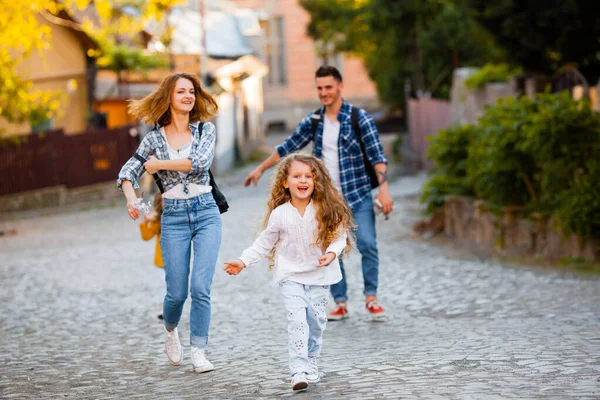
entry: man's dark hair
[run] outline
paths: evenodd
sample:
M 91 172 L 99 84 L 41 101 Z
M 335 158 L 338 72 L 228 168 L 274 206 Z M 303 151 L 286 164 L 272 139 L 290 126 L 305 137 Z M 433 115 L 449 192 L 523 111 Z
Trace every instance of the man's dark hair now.
M 331 76 L 337 81 L 341 83 L 342 82 L 343 82 L 342 76 L 338 69 L 333 66 L 325 65 L 319 67 L 316 72 L 314 77 L 317 78 Z

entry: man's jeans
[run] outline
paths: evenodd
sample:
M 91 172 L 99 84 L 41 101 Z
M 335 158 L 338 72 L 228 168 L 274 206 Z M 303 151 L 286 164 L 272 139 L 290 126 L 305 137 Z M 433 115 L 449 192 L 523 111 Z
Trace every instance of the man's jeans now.
M 192 299 L 190 321 L 191 338 L 190 342 L 192 346 L 203 348 L 207 347 L 211 312 L 210 292 L 221 241 L 221 217 L 211 192 L 194 198 L 183 200 L 164 199 L 164 207 L 161 226 L 161 243 L 164 265 L 167 292 L 164 301 L 163 312 L 164 324 L 167 329 L 172 330 L 178 325 L 190 285 Z M 193 242 L 193 267 L 191 273 L 191 286 L 189 282 L 190 274 L 190 259 Z
M 362 269 L 364 284 L 364 295 L 376 295 L 378 286 L 378 282 L 379 262 L 375 226 L 375 216 L 373 208 L 373 197 L 369 195 L 351 210 L 353 215 L 354 221 L 357 227 L 355 232 L 358 249 L 362 257 Z M 342 260 L 340 258 L 340 265 L 342 276 L 341 281 L 331 286 L 331 293 L 335 302 L 347 302 L 347 289 L 346 276 Z
M 280 286 L 281 293 L 284 299 L 285 306 L 287 311 L 288 329 L 289 365 L 292 376 L 298 373 L 309 373 L 308 357 L 317 357 L 321 354 L 322 338 L 327 323 L 326 309 L 328 301 L 328 286 L 310 285 L 305 285 L 291 281 L 283 281 Z

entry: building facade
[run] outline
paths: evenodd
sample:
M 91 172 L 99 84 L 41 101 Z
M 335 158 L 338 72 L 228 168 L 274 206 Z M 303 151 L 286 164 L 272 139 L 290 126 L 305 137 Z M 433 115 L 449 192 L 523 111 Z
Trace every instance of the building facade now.
M 0 117 L 0 126 L 4 131 L 4 135 L 26 135 L 32 132 L 51 130 L 62 130 L 68 134 L 78 133 L 86 129 L 90 110 L 89 87 L 90 68 L 94 67 L 91 60 L 87 55 L 87 51 L 97 49 L 96 43 L 79 29 L 67 13 L 62 12 L 51 20 L 45 18 L 40 15 L 36 16 L 41 26 L 49 26 L 51 33 L 51 38 L 46 49 L 34 51 L 29 57 L 21 62 L 16 68 L 21 78 L 33 81 L 31 91 L 48 91 L 60 93 L 60 106 L 58 114 L 37 126 L 33 126 L 29 123 L 15 124 L 10 123 Z M 57 25 L 56 21 L 65 21 Z
M 286 129 L 293 129 L 303 116 L 320 105 L 315 89 L 314 72 L 319 66 L 325 63 L 336 66 L 341 72 L 344 78 L 344 98 L 357 105 L 370 108 L 378 105 L 376 86 L 370 79 L 362 61 L 344 54 L 330 54 L 325 61 L 318 55 L 317 44 L 307 34 L 307 26 L 310 21 L 310 16 L 301 6 L 298 0 L 230 0 L 241 8 L 254 10 L 260 20 L 261 28 L 260 33 L 247 34 L 256 53 L 269 68 L 269 72 L 264 79 L 264 110 L 263 119 L 266 127 L 282 126 Z

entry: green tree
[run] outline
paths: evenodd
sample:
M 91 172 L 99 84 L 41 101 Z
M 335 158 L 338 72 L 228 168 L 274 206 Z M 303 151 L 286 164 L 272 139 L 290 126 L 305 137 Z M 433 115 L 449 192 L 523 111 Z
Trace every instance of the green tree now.
M 574 64 L 593 85 L 600 75 L 600 24 L 598 18 L 598 0 L 574 0 L 570 1 L 552 0 L 507 0 L 500 2 L 492 2 L 484 0 L 469 0 L 469 6 L 474 10 L 475 19 L 485 27 L 505 50 L 514 64 L 521 65 L 526 71 L 550 75 L 566 64 Z
M 463 0 L 421 0 L 396 1 L 392 0 L 301 0 L 301 4 L 312 15 L 307 33 L 316 40 L 332 43 L 337 50 L 351 52 L 363 59 L 372 79 L 376 82 L 381 100 L 394 105 L 401 105 L 404 97 L 404 84 L 409 81 L 413 89 L 430 92 L 437 96 L 448 97 L 453 68 L 462 65 L 481 65 L 488 59 L 502 59 L 502 54 L 497 51 L 490 38 L 470 17 Z
M 57 92 L 34 90 L 32 82 L 20 74 L 18 68 L 21 62 L 26 59 L 35 51 L 43 55 L 50 50 L 51 29 L 39 21 L 39 15 L 51 17 L 58 14 L 62 10 L 83 10 L 90 7 L 98 17 L 97 29 L 90 21 L 80 27 L 102 44 L 102 52 L 87 55 L 95 58 L 104 55 L 108 64 L 114 59 L 114 64 L 131 65 L 132 60 L 142 66 L 156 65 L 156 60 L 152 61 L 140 51 L 136 54 L 132 51 L 128 52 L 116 46 L 121 36 L 128 35 L 137 35 L 146 20 L 151 19 L 161 20 L 165 12 L 184 0 L 67 0 L 59 1 L 37 0 L 18 1 L 10 0 L 0 0 L 0 122 L 37 124 L 56 114 L 60 107 L 61 93 Z M 4 132 L 0 126 L 0 136 Z M 136 9 L 135 13 L 128 12 Z

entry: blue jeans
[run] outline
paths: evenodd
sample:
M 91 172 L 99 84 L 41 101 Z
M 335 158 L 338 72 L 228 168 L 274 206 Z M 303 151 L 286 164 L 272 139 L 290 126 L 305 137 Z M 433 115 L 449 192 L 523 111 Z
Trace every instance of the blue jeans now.
M 280 284 L 280 288 L 287 312 L 288 330 L 289 364 L 292 376 L 298 373 L 309 373 L 309 357 L 317 357 L 321 354 L 322 339 L 327 320 L 326 311 L 328 300 L 328 286 L 306 285 L 291 281 L 285 281 Z
M 191 199 L 179 200 L 164 199 L 164 206 L 161 222 L 161 241 L 166 283 L 166 294 L 163 307 L 164 326 L 170 330 L 177 328 L 190 287 L 192 299 L 190 321 L 191 345 L 202 348 L 207 347 L 211 312 L 210 292 L 221 241 L 221 217 L 211 192 Z M 190 285 L 190 259 L 193 242 L 193 265 Z
M 357 226 L 355 233 L 357 246 L 362 258 L 362 271 L 364 283 L 364 295 L 376 295 L 378 286 L 378 282 L 379 262 L 375 226 L 375 216 L 373 208 L 373 197 L 369 195 L 351 210 L 353 215 L 354 221 Z M 347 295 L 347 289 L 346 276 L 342 260 L 340 258 L 340 265 L 342 276 L 342 280 L 336 284 L 332 285 L 330 290 L 335 302 L 346 302 L 348 298 Z

